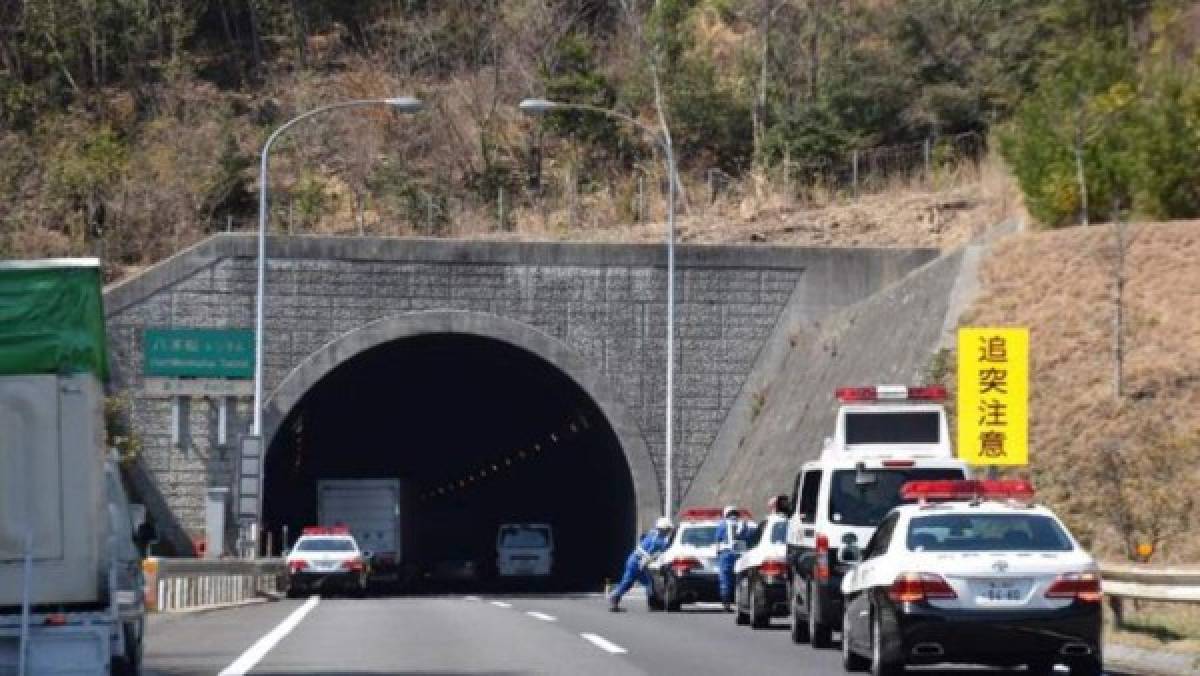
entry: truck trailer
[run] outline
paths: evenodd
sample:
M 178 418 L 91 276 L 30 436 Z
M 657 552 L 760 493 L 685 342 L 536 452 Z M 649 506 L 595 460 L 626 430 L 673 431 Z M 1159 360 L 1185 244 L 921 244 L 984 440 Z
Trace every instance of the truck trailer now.
M 399 479 L 322 479 L 317 482 L 317 506 L 319 526 L 345 526 L 354 537 L 360 549 L 368 554 L 370 568 L 368 585 L 397 584 L 403 582 L 406 552 L 403 543 L 407 534 L 402 522 L 406 494 L 403 481 Z
M 105 449 L 103 380 L 108 376 L 99 262 L 93 259 L 0 262 L 0 674 L 137 674 L 140 666 L 144 613 L 140 559 L 127 502 L 115 460 Z

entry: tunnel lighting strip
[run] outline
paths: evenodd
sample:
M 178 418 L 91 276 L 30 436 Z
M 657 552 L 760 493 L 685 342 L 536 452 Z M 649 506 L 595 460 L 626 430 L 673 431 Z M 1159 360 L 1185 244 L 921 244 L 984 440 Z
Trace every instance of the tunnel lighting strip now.
M 474 471 L 461 478 L 451 480 L 445 484 L 429 490 L 420 495 L 420 501 L 426 501 L 453 493 L 457 490 L 464 489 L 471 485 L 488 477 L 489 473 L 497 475 L 504 469 L 511 468 L 514 464 L 514 459 L 519 462 L 530 458 L 542 452 L 543 448 L 541 444 L 535 443 L 529 451 L 518 449 L 515 453 L 502 458 L 484 462 L 481 468 L 477 470 L 478 478 Z M 571 436 L 578 436 L 582 430 L 592 429 L 586 416 L 580 415 L 562 427 L 571 433 Z M 562 439 L 557 432 L 551 432 L 548 438 L 552 444 L 557 444 Z

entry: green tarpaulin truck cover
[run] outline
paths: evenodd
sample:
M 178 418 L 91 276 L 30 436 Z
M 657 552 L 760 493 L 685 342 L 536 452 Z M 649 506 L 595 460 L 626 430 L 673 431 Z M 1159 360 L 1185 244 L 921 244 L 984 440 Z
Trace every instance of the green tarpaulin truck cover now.
M 0 375 L 92 373 L 102 380 L 107 379 L 108 371 L 100 266 L 97 259 L 49 259 L 30 261 L 0 261 Z

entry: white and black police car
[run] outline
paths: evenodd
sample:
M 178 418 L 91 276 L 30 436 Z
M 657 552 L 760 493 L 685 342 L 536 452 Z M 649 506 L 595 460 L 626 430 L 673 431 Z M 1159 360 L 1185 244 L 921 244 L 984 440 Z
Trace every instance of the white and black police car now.
M 651 606 L 665 607 L 666 611 L 678 611 L 683 603 L 719 602 L 718 555 L 717 529 L 722 517 L 721 508 L 696 507 L 684 509 L 679 515 L 677 527 L 666 550 L 646 567 L 652 583 L 648 595 Z M 748 520 L 753 517 L 747 510 L 739 510 L 739 519 Z
M 336 526 L 332 527 L 306 527 L 285 558 L 288 574 L 287 596 L 294 598 L 308 592 L 340 592 L 360 595 L 366 593 L 369 570 L 368 560 L 347 527 Z
M 785 514 L 772 513 L 764 521 L 760 522 L 748 547 L 735 564 L 735 623 L 741 625 L 749 625 L 755 629 L 767 627 L 772 617 L 788 617 L 787 575 L 788 570 L 786 537 L 789 517 Z
M 853 564 L 840 583 L 845 602 L 843 625 L 843 663 L 848 671 L 868 670 L 877 675 L 900 674 L 908 664 L 965 663 L 1001 666 L 1028 665 L 1028 674 L 1054 674 L 1057 665 L 1065 665 L 1074 676 L 1102 674 L 1101 633 L 1102 624 L 1101 581 L 1097 564 L 1050 509 L 1032 504 L 1033 486 L 1022 480 L 913 481 L 902 488 L 902 498 L 917 501 L 891 509 L 864 548 L 844 547 L 840 558 Z

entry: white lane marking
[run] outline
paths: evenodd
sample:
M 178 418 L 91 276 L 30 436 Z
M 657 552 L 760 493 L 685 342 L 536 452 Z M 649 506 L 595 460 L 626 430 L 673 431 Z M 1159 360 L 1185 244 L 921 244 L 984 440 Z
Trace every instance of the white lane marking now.
M 476 596 L 466 596 L 465 595 L 464 600 L 474 602 L 478 602 L 482 600 L 480 597 Z
M 319 597 L 314 595 L 309 598 L 305 603 L 294 611 L 277 626 L 261 638 L 242 654 L 237 660 L 220 672 L 218 676 L 243 676 L 256 666 L 276 644 L 292 631 L 319 602 Z
M 500 601 L 491 601 L 490 603 L 496 607 L 505 608 L 511 608 L 512 606 L 511 604 L 506 602 Z
M 613 643 L 598 635 L 590 633 L 581 633 L 580 636 L 600 648 L 612 654 L 624 654 L 628 652 L 625 648 Z
M 536 611 L 527 611 L 526 614 L 534 618 L 547 622 L 556 622 L 557 618 L 553 616 L 540 612 Z

